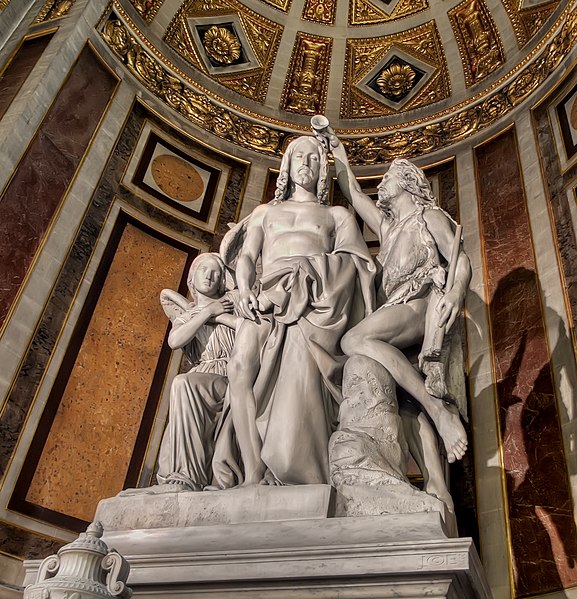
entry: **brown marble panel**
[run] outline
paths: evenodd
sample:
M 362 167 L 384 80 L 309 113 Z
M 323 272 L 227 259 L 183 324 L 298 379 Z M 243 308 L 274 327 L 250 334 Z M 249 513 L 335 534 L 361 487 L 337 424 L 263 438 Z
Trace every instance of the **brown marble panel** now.
M 3 71 L 0 77 L 0 120 L 4 115 L 27 78 L 31 72 L 53 36 L 53 31 L 51 33 L 30 39 L 24 40 L 14 56 L 6 66 Z
M 197 244 L 204 244 L 216 251 L 224 233 L 228 230 L 227 223 L 236 220 L 248 174 L 248 166 L 195 143 L 137 102 L 134 106 L 113 149 L 98 186 L 95 190 L 81 225 L 33 336 L 32 341 L 0 416 L 0 478 L 5 473 L 25 424 L 27 415 L 81 281 L 107 216 L 112 200 L 117 196 L 153 221 Z M 120 182 L 143 125 L 148 120 L 197 154 L 206 154 L 210 160 L 225 162 L 231 170 L 215 234 L 201 230 L 155 207 L 120 186 Z M 61 388 L 53 389 L 56 405 L 47 405 L 37 434 L 42 436 L 29 452 L 10 502 L 10 509 L 27 514 L 39 520 L 80 532 L 87 527 L 80 520 L 24 502 L 25 497 L 47 434 L 58 407 L 58 402 L 66 381 Z M 0 544 L 0 550 L 24 558 L 38 556 L 37 550 L 45 545 L 43 538 L 31 531 L 22 530 L 0 521 Z M 148 423 L 153 420 L 158 396 L 151 391 L 125 482 L 126 486 L 136 486 L 150 430 Z M 67 351 L 66 363 L 73 363 L 84 333 L 78 332 L 79 341 L 73 339 Z M 85 304 L 86 314 L 87 321 L 94 308 Z M 156 370 L 161 374 L 165 373 L 161 364 Z M 55 552 L 46 550 L 43 555 Z M 191 251 L 183 245 L 183 251 Z
M 82 52 L 19 164 L 13 177 L 0 198 L 0 327 L 4 321 L 33 260 L 36 252 L 44 237 L 111 97 L 118 81 L 100 62 L 87 45 Z
M 577 584 L 577 569 L 571 566 L 577 558 L 577 532 L 573 518 L 573 509 L 545 330 L 543 310 L 552 310 L 541 305 L 531 232 L 518 158 L 515 130 L 509 130 L 475 151 L 481 228 L 483 240 L 487 295 L 490 301 L 489 311 L 500 430 L 506 484 L 510 549 L 514 572 L 515 597 L 539 594 L 568 587 Z M 559 319 L 552 311 L 549 317 Z
M 129 224 L 124 231 L 71 373 L 26 498 L 27 502 L 86 521 L 91 521 L 99 499 L 116 495 L 122 489 L 167 329 L 167 321 L 157 298 L 164 287 L 179 288 L 188 255 Z

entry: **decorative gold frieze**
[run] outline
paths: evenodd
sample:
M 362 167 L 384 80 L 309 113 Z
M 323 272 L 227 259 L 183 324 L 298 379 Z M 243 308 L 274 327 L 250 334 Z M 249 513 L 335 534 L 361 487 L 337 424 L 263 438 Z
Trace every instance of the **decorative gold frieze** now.
M 67 15 L 74 4 L 75 0 L 48 0 L 44 5 L 32 23 L 36 24 L 52 20 Z
M 149 54 L 131 34 L 124 23 L 113 16 L 104 25 L 101 35 L 110 47 L 129 70 L 147 89 L 196 125 L 217 136 L 256 151 L 275 155 L 279 154 L 286 134 L 281 131 L 257 124 L 242 117 L 215 104 L 203 93 L 197 92 L 173 75 L 153 56 Z
M 11 0 L 0 0 L 0 11 L 3 11 L 9 5 L 10 1 Z
M 395 34 L 376 38 L 347 39 L 344 80 L 341 101 L 340 117 L 349 119 L 384 116 L 422 107 L 450 97 L 450 81 L 445 56 L 435 22 L 431 21 L 419 27 Z M 380 72 L 374 73 L 377 77 L 375 90 L 385 94 L 379 82 L 385 81 L 389 86 L 398 84 L 403 77 L 403 94 L 411 88 L 406 88 L 409 79 L 401 75 L 411 69 L 413 73 L 413 83 L 417 67 L 408 63 L 412 58 L 424 65 L 431 71 L 428 75 L 423 72 L 421 76 L 426 78 L 416 93 L 405 102 L 397 106 L 379 99 L 378 95 L 370 92 L 371 82 L 367 80 L 380 63 L 384 63 Z
M 130 0 L 131 3 L 137 11 L 147 24 L 150 24 L 154 19 L 164 1 L 165 0 Z
M 169 25 L 164 38 L 167 44 L 193 66 L 222 85 L 244 96 L 261 103 L 265 100 L 272 69 L 276 57 L 283 27 L 249 9 L 237 0 L 186 0 Z M 232 23 L 228 29 L 223 23 L 223 18 L 231 14 L 231 22 L 238 20 L 238 27 L 242 30 L 244 41 L 231 31 Z M 251 46 L 244 51 L 250 51 L 254 56 L 254 62 L 247 61 L 245 67 L 237 62 L 244 44 Z M 219 69 L 210 69 L 202 57 L 203 53 L 219 67 L 234 66 L 233 70 Z M 208 31 L 197 32 L 196 39 L 191 27 L 196 27 L 200 23 L 206 24 Z M 195 25 L 189 24 L 194 19 Z
M 285 110 L 301 114 L 312 115 L 319 113 L 323 113 L 325 109 L 328 83 L 331 51 L 332 47 L 332 39 L 298 32 L 295 42 L 281 101 L 281 107 Z
M 467 87 L 479 82 L 505 63 L 505 55 L 498 32 L 489 10 L 483 0 L 465 0 L 448 13 L 457 42 L 463 66 L 465 79 Z
M 398 0 L 389 14 L 368 0 L 351 0 L 349 3 L 349 25 L 353 26 L 378 24 L 396 20 L 405 17 L 415 14 L 428 8 L 429 7 L 428 0 Z
M 510 19 L 513 27 L 519 48 L 521 48 L 532 39 L 535 34 L 542 28 L 546 20 L 550 17 L 560 4 L 560 0 L 554 0 L 538 6 L 522 8 L 523 3 L 522 0 L 502 0 L 503 4 Z
M 348 149 L 353 165 L 381 164 L 390 161 L 394 156 L 413 157 L 439 150 L 464 139 L 495 123 L 526 99 L 556 70 L 561 62 L 577 44 L 577 9 L 573 8 L 560 17 L 560 29 L 546 45 L 542 45 L 528 56 L 526 65 L 505 83 L 498 82 L 494 84 L 498 91 L 447 116 L 448 111 L 434 115 L 435 121 L 421 126 L 408 130 L 376 135 L 376 127 L 371 130 L 372 136 L 350 138 L 350 135 L 363 135 L 364 129 L 337 130 Z M 256 114 L 248 118 L 239 115 L 239 106 L 233 112 L 212 101 L 205 88 L 199 91 L 182 81 L 186 78 L 174 65 L 170 65 L 171 72 L 161 64 L 153 47 L 143 49 L 146 42 L 134 37 L 122 22 L 114 17 L 106 25 L 102 33 L 103 38 L 131 73 L 135 75 L 148 90 L 200 128 L 246 148 L 270 155 L 280 156 L 290 136 L 289 125 L 279 121 L 275 127 L 255 122 Z M 121 7 L 115 4 L 115 10 L 121 13 Z M 289 130 L 282 130 L 277 126 L 285 127 Z M 293 126 L 292 131 L 300 129 Z
M 303 8 L 302 19 L 305 20 L 324 24 L 333 25 L 335 22 L 336 8 L 337 4 L 336 0 L 306 0 Z

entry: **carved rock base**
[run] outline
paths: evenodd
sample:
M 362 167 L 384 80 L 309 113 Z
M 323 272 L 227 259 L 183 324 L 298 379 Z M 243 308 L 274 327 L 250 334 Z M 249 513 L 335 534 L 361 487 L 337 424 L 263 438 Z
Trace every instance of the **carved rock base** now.
M 221 491 L 183 492 L 173 488 L 171 492 L 156 493 L 154 488 L 139 489 L 137 493 L 131 494 L 124 492 L 118 496 L 100 501 L 94 518 L 101 522 L 106 530 L 152 529 L 170 527 L 211 526 L 219 524 L 232 524 L 240 522 L 249 522 L 317 518 L 328 517 L 333 489 L 328 485 L 311 485 L 274 487 L 258 485 Z M 170 490 L 171 485 L 163 485 Z
M 354 485 L 409 485 L 406 477 L 408 454 L 408 450 L 399 413 L 396 396 L 396 383 L 387 370 L 375 361 L 363 356 L 352 356 L 345 365 L 343 376 L 343 399 L 339 412 L 339 429 L 332 435 L 329 445 L 329 454 L 332 484 L 338 488 L 341 484 Z
M 350 518 L 329 518 L 146 530 L 105 532 L 104 539 L 127 559 L 131 568 L 128 582 L 135 596 L 150 599 L 215 599 L 333 599 L 384 598 L 491 599 L 491 594 L 471 538 L 449 539 L 444 535 L 439 513 L 429 513 Z M 26 562 L 28 576 L 31 580 L 40 562 Z

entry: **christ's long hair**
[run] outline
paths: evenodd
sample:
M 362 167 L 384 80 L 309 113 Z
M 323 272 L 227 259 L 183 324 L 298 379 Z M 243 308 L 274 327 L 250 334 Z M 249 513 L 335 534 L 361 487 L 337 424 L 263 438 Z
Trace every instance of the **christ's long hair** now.
M 281 161 L 280 170 L 277 180 L 274 198 L 274 202 L 281 202 L 287 200 L 291 192 L 290 177 L 290 163 L 294 152 L 299 144 L 305 141 L 311 142 L 317 146 L 320 159 L 320 164 L 318 181 L 317 186 L 317 197 L 320 204 L 328 204 L 328 161 L 326 149 L 314 136 L 300 136 L 289 144 Z

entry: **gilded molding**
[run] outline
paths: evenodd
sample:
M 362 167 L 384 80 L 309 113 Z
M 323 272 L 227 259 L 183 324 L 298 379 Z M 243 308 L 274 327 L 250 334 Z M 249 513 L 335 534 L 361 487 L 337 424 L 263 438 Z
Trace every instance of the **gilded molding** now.
M 264 3 L 285 13 L 288 12 L 293 0 L 262 0 Z
M 463 67 L 466 86 L 469 87 L 485 78 L 505 63 L 505 55 L 499 34 L 489 10 L 483 0 L 466 0 L 451 10 L 448 14 L 457 42 Z
M 37 24 L 66 16 L 74 4 L 75 0 L 47 0 L 34 20 L 32 24 Z
M 291 112 L 309 115 L 324 113 L 326 103 L 332 44 L 332 38 L 322 37 L 298 32 L 295 42 L 281 101 L 281 108 Z
M 519 48 L 521 48 L 531 40 L 544 24 L 560 4 L 560 0 L 556 0 L 531 8 L 522 8 L 522 3 L 518 0 L 501 0 L 511 21 L 515 34 Z
M 208 2 L 201 0 L 187 0 L 177 12 L 168 27 L 164 37 L 166 43 L 191 65 L 220 84 L 243 96 L 261 103 L 265 100 L 282 33 L 283 27 L 249 9 L 237 0 L 212 0 Z M 246 35 L 246 39 L 260 66 L 249 65 L 243 70 L 241 65 L 236 65 L 228 71 L 216 73 L 208 70 L 202 59 L 201 52 L 215 58 L 203 41 L 204 48 L 199 48 L 191 34 L 188 19 L 197 19 L 210 24 L 210 16 L 219 17 L 232 13 L 237 16 Z
M 335 0 L 306 0 L 303 8 L 302 19 L 305 20 L 330 25 L 334 25 L 335 21 L 337 1 Z
M 560 32 L 547 46 L 544 52 L 512 81 L 497 92 L 478 103 L 439 122 L 432 123 L 420 128 L 407 131 L 399 131 L 383 136 L 343 140 L 352 164 L 361 165 L 388 162 L 395 157 L 409 158 L 435 151 L 462 140 L 487 127 L 503 117 L 511 110 L 522 102 L 547 79 L 577 42 L 577 10 L 574 10 L 566 21 Z
M 10 0 L 0 0 L 0 11 L 2 11 L 10 4 Z
M 242 117 L 215 104 L 204 94 L 194 90 L 172 74 L 144 49 L 121 21 L 112 16 L 105 24 L 101 34 L 103 38 L 133 75 L 152 93 L 196 125 L 217 136 L 256 151 L 274 155 L 280 154 L 282 143 L 286 134 L 281 131 L 272 129 L 247 120 Z
M 131 3 L 146 23 L 149 24 L 153 21 L 164 1 L 165 0 L 130 0 Z
M 562 27 L 546 44 L 540 45 L 527 59 L 534 59 L 496 92 L 444 118 L 434 115 L 438 120 L 420 127 L 402 131 L 396 125 L 380 131 L 395 131 L 384 135 L 374 135 L 379 129 L 354 129 L 336 130 L 345 139 L 345 144 L 351 153 L 351 162 L 356 165 L 372 165 L 386 162 L 395 156 L 411 157 L 432 152 L 464 139 L 501 119 L 537 89 L 555 70 L 577 43 L 577 7 L 561 15 Z M 151 92 L 199 127 L 215 135 L 249 149 L 270 155 L 279 156 L 291 132 L 306 130 L 283 121 L 275 121 L 275 127 L 257 123 L 256 119 L 265 120 L 257 114 L 248 119 L 211 100 L 207 89 L 196 90 L 182 81 L 188 77 L 169 64 L 170 71 L 162 65 L 152 46 L 144 50 L 146 42 L 134 37 L 123 22 L 112 16 L 107 22 L 112 24 L 112 31 L 102 32 L 102 37 L 125 65 Z M 159 77 L 138 74 L 144 68 L 136 62 L 153 65 L 152 70 Z M 350 137 L 368 133 L 374 136 L 358 138 Z M 115 10 L 122 12 L 115 4 Z M 240 111 L 240 106 L 232 109 Z M 459 109 L 452 106 L 451 111 Z M 415 121 L 406 125 L 415 125 Z
M 425 10 L 429 7 L 428 0 L 398 0 L 390 14 L 386 12 L 368 0 L 351 0 L 349 3 L 349 25 L 354 26 L 371 25 L 389 22 L 409 16 Z
M 415 28 L 391 35 L 375 38 L 347 39 L 345 66 L 340 113 L 341 118 L 351 119 L 384 116 L 399 113 L 429 105 L 449 97 L 451 92 L 450 81 L 444 52 L 435 22 L 431 21 Z M 413 97 L 397 109 L 378 101 L 363 90 L 363 82 L 373 69 L 390 54 L 394 52 L 396 47 L 430 66 L 433 71 L 428 77 L 427 81 Z

